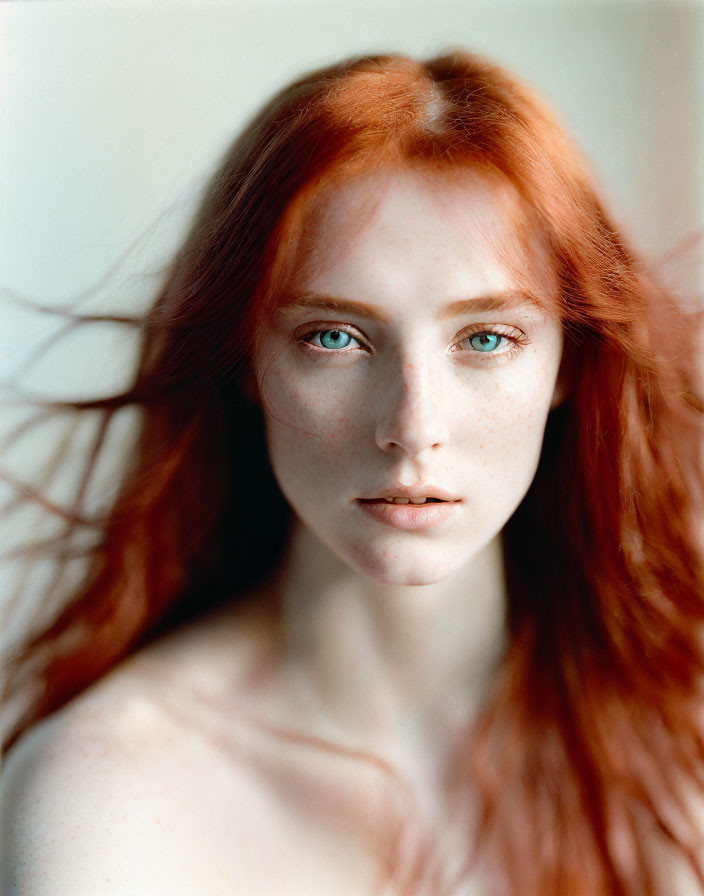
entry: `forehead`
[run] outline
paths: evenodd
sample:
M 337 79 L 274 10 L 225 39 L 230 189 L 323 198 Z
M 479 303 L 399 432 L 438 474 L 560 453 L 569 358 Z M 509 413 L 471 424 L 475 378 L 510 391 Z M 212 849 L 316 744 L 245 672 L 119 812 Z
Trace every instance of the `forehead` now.
M 306 290 L 344 295 L 352 291 L 355 297 L 397 296 L 400 304 L 409 293 L 448 297 L 485 294 L 503 290 L 522 290 L 547 299 L 554 289 L 548 255 L 531 229 L 517 191 L 507 180 L 469 170 L 455 171 L 450 175 L 437 171 L 404 169 L 372 172 L 330 188 L 311 205 L 305 218 L 292 287 L 294 293 Z

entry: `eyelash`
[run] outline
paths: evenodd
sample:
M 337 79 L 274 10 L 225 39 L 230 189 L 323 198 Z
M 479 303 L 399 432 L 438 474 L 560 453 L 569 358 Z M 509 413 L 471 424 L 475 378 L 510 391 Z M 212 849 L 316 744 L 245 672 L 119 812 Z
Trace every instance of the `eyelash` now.
M 512 344 L 507 350 L 499 351 L 482 352 L 472 349 L 463 350 L 474 357 L 481 363 L 495 362 L 499 358 L 507 360 L 515 356 L 529 341 L 525 333 L 514 328 L 511 334 L 506 332 L 499 326 L 476 325 L 465 332 L 455 346 L 477 335 L 496 335 Z M 294 337 L 303 350 L 315 356 L 315 360 L 323 360 L 324 356 L 345 355 L 357 350 L 356 348 L 328 349 L 324 347 L 314 346 L 309 340 L 317 335 L 327 332 L 335 331 L 347 333 L 359 342 L 352 329 L 345 324 L 337 324 L 325 326 L 321 325 L 302 334 Z

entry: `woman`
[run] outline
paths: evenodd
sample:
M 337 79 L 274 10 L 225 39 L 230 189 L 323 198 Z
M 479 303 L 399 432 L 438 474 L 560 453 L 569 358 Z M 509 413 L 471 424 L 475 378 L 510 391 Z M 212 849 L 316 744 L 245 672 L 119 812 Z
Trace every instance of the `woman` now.
M 704 884 L 695 808 L 703 757 L 699 707 L 703 575 L 697 527 L 702 495 L 699 451 L 702 423 L 692 323 L 653 280 L 609 220 L 577 155 L 548 111 L 519 81 L 488 61 L 459 51 L 424 63 L 395 55 L 357 59 L 308 75 L 282 92 L 257 117 L 226 158 L 144 328 L 143 352 L 134 386 L 119 396 L 72 406 L 102 415 L 104 432 L 119 409 L 138 406 L 143 414 L 138 449 L 115 506 L 102 525 L 86 584 L 68 608 L 13 659 L 7 703 L 38 682 L 5 771 L 5 885 L 7 893 L 458 893 L 627 896 L 697 892 Z M 74 528 L 85 524 L 78 503 L 66 516 Z

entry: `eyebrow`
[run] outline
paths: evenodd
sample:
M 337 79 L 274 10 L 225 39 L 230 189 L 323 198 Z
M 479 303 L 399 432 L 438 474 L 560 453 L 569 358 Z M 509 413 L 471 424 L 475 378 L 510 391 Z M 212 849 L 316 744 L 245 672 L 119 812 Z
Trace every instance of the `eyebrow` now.
M 530 305 L 537 309 L 544 307 L 537 297 L 525 290 L 514 290 L 498 293 L 490 294 L 468 299 L 461 299 L 450 303 L 440 310 L 437 318 L 444 319 L 470 314 L 492 312 L 518 308 L 519 306 Z M 348 314 L 354 314 L 383 323 L 389 323 L 388 317 L 371 304 L 309 292 L 300 294 L 289 295 L 278 308 L 277 312 L 285 313 L 294 312 L 301 309 L 311 309 Z

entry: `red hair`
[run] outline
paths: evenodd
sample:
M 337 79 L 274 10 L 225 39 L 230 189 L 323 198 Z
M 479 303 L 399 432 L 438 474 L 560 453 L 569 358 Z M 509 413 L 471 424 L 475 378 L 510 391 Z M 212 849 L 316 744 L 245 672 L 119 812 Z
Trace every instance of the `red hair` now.
M 550 896 L 662 896 L 669 891 L 656 855 L 684 856 L 703 887 L 698 832 L 687 808 L 692 793 L 701 790 L 704 752 L 698 709 L 702 663 L 699 627 L 704 617 L 704 574 L 697 528 L 702 502 L 702 403 L 698 395 L 692 320 L 655 281 L 619 233 L 598 199 L 584 164 L 549 111 L 523 84 L 494 64 L 463 51 L 422 62 L 395 56 L 362 57 L 308 75 L 278 94 L 249 125 L 216 174 L 199 215 L 143 327 L 143 346 L 136 379 L 130 389 L 110 398 L 54 406 L 98 413 L 106 426 L 123 407 L 139 407 L 143 419 L 134 461 L 111 513 L 93 524 L 99 536 L 85 585 L 49 627 L 38 632 L 11 660 L 8 694 L 16 694 L 23 681 L 41 680 L 43 689 L 15 728 L 12 737 L 95 680 L 159 624 L 202 611 L 205 599 L 220 600 L 253 584 L 280 557 L 291 515 L 269 468 L 260 410 L 245 399 L 239 386 L 264 325 L 294 269 L 294 248 L 312 201 L 333 184 L 378 166 L 402 165 L 456 172 L 467 167 L 514 185 L 530 229 L 549 249 L 559 289 L 556 308 L 564 324 L 566 401 L 550 414 L 536 480 L 503 532 L 507 571 L 509 645 L 480 717 L 468 731 L 461 761 L 469 799 L 471 783 L 481 795 L 481 821 L 464 872 L 481 857 L 495 870 L 498 894 Z M 241 531 L 232 507 L 234 496 L 267 495 L 267 515 Z M 90 524 L 76 507 L 54 508 L 77 526 Z

